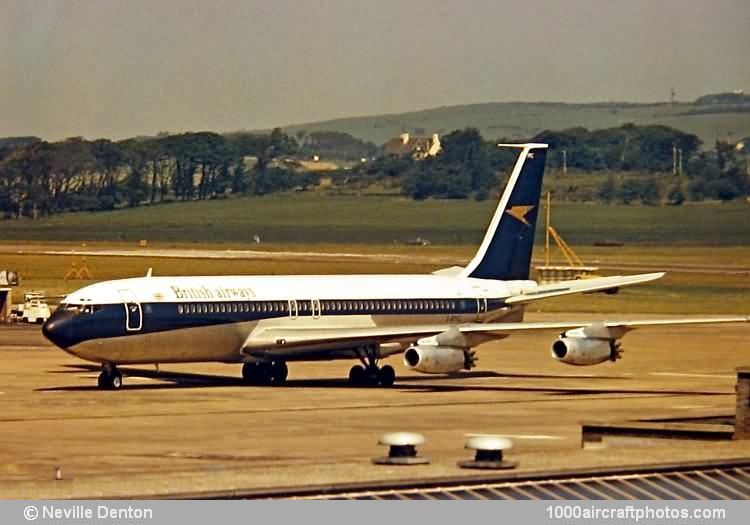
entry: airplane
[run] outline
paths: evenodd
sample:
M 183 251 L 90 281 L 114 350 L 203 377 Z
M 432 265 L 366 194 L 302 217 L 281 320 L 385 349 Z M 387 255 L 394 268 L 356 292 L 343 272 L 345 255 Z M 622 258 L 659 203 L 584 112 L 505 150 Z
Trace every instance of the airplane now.
M 221 276 L 152 276 L 106 281 L 87 286 L 69 294 L 42 327 L 44 336 L 57 346 L 74 356 L 103 365 L 97 382 L 101 389 L 120 389 L 123 380 L 118 365 L 202 362 L 241 363 L 243 382 L 254 385 L 281 385 L 288 377 L 288 362 L 346 359 L 361 361 L 348 372 L 351 384 L 388 387 L 395 383 L 395 369 L 380 360 L 401 353 L 407 369 L 428 374 L 440 374 L 472 369 L 476 364 L 475 347 L 482 343 L 529 331 L 561 330 L 551 347 L 552 358 L 569 365 L 593 365 L 621 358 L 620 339 L 631 329 L 649 326 L 739 322 L 749 322 L 749 317 L 692 318 L 627 321 L 522 322 L 525 307 L 540 300 L 572 294 L 613 290 L 661 278 L 664 273 L 601 277 L 539 285 L 529 277 L 547 144 L 530 143 L 510 145 L 520 151 L 480 247 L 467 266 L 444 269 L 423 275 Z

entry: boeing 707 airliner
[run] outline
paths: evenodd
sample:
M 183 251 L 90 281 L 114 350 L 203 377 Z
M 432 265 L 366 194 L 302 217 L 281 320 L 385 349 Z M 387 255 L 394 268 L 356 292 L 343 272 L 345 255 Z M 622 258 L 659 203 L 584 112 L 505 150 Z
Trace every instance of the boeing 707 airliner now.
M 123 381 L 118 365 L 202 362 L 242 363 L 242 377 L 249 385 L 283 384 L 288 375 L 287 362 L 342 359 L 359 360 L 348 373 L 352 384 L 390 386 L 396 378 L 393 366 L 380 364 L 387 357 L 402 353 L 406 368 L 426 374 L 450 373 L 475 367 L 475 347 L 484 342 L 504 338 L 515 333 L 542 330 L 562 331 L 551 347 L 552 358 L 571 365 L 590 365 L 617 360 L 621 355 L 619 339 L 628 331 L 643 326 L 704 323 L 747 322 L 748 317 L 698 318 L 634 321 L 560 322 L 522 323 L 526 304 L 568 294 L 611 290 L 661 278 L 663 273 L 594 278 L 541 285 L 530 279 L 530 267 L 547 144 L 517 144 L 519 155 L 479 249 L 466 267 L 445 269 L 426 275 L 288 276 L 220 276 L 146 277 L 108 281 L 90 285 L 68 295 L 42 328 L 45 336 L 61 349 L 83 359 L 103 364 L 97 383 L 102 389 L 119 389 Z

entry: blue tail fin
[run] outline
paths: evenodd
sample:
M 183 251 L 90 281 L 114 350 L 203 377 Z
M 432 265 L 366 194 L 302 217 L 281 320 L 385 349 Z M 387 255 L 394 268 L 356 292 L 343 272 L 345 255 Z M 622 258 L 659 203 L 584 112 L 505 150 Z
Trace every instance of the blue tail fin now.
M 479 249 L 472 260 L 460 274 L 464 277 L 500 280 L 524 280 L 529 278 L 531 259 L 547 148 L 547 144 L 522 144 L 513 146 L 521 149 L 520 153 L 494 215 Z

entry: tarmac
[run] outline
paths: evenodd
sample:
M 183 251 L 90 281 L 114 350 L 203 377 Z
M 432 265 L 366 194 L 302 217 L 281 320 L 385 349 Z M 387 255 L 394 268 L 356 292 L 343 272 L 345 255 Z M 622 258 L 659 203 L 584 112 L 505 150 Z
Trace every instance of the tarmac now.
M 608 469 L 647 464 L 750 458 L 750 441 L 678 439 L 605 439 L 602 447 L 582 449 L 581 424 L 588 422 L 697 418 L 733 415 L 735 407 L 735 368 L 750 364 L 750 324 L 640 329 L 624 337 L 624 359 L 591 367 L 570 367 L 552 360 L 549 352 L 556 333 L 520 335 L 478 347 L 478 368 L 456 376 L 428 376 L 407 371 L 396 356 L 385 361 L 397 367 L 397 384 L 388 389 L 350 387 L 345 381 L 351 362 L 291 363 L 289 384 L 281 387 L 254 387 L 241 384 L 239 366 L 218 364 L 163 365 L 158 373 L 152 366 L 121 368 L 126 376 L 121 391 L 101 391 L 96 388 L 98 366 L 80 361 L 44 341 L 38 326 L 0 326 L 0 498 L 80 498 L 157 497 L 252 490 L 464 476 L 468 479 L 479 474 L 458 468 L 455 462 L 472 457 L 463 447 L 466 433 L 500 434 L 511 438 L 515 447 L 505 457 L 519 462 L 517 473 L 582 469 Z M 427 441 L 418 450 L 432 462 L 423 466 L 376 466 L 370 459 L 388 452 L 376 444 L 380 434 L 402 430 L 422 433 Z M 527 320 L 593 318 L 579 314 L 528 314 Z

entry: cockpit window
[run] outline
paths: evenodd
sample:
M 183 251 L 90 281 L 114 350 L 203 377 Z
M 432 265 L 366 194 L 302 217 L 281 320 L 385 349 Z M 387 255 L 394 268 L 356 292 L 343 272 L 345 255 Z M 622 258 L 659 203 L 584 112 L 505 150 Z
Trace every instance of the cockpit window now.
M 82 305 L 79 304 L 61 303 L 57 309 L 61 311 L 65 310 L 70 311 L 80 312 Z
M 56 310 L 61 311 L 70 311 L 81 314 L 92 314 L 98 311 L 102 308 L 102 305 L 85 304 L 81 304 L 61 303 Z

